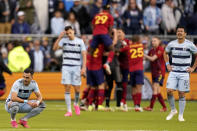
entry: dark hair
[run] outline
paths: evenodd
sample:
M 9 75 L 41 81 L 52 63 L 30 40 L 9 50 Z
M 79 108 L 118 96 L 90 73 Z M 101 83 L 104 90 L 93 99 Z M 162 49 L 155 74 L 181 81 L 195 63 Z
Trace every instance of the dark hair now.
M 30 73 L 33 77 L 34 72 L 31 68 L 28 68 L 24 70 L 24 73 Z
M 186 27 L 182 25 L 178 25 L 176 29 L 177 30 L 179 28 L 183 28 L 185 33 L 186 31 L 187 33 Z
M 101 7 L 103 8 L 101 9 L 106 10 L 110 10 L 110 6 L 111 5 L 107 4 Z
M 70 30 L 68 29 L 73 29 L 72 26 L 67 26 L 63 29 L 66 31 Z
M 140 40 L 140 39 L 139 35 L 133 35 L 132 39 L 131 37 L 132 42 L 139 42 Z

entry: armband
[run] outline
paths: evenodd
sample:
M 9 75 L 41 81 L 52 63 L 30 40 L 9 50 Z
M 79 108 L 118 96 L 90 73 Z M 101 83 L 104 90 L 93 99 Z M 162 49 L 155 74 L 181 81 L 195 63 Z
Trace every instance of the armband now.
M 36 104 L 39 105 L 40 103 L 39 99 L 38 101 L 37 99 Z
M 166 66 L 170 64 L 169 62 L 164 63 L 166 64 Z

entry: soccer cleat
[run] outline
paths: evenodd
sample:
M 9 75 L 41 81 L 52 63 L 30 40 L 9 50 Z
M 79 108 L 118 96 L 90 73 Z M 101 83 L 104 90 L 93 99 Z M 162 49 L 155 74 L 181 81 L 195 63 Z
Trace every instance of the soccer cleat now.
M 165 108 L 164 106 L 161 110 L 160 108 L 160 112 L 166 112 L 167 110 L 166 106 Z
M 143 109 L 140 107 L 135 107 L 135 112 L 143 112 Z
M 171 120 L 173 116 L 177 114 L 177 110 L 175 108 L 173 111 L 172 109 L 170 113 L 166 118 L 166 120 Z
M 183 115 L 179 115 L 178 118 L 178 119 L 180 122 L 184 122 L 185 121 L 183 117 Z
M 94 107 L 91 105 L 88 106 L 88 111 L 93 111 Z
M 25 128 L 29 128 L 28 124 L 27 126 L 27 121 L 21 120 L 19 120 L 19 124 L 23 126 Z
M 11 121 L 11 125 L 13 128 L 17 128 L 18 126 L 17 122 L 15 121 Z
M 72 116 L 72 112 L 67 112 L 67 113 L 63 115 L 66 117 L 71 117 Z
M 121 111 L 127 112 L 128 110 L 127 104 L 124 104 L 122 101 L 120 104 L 121 106 L 120 107 Z
M 80 109 L 78 105 L 74 105 L 76 115 L 80 115 Z
M 105 107 L 101 105 L 98 105 L 98 111 L 106 111 Z
M 108 75 L 111 75 L 111 70 L 109 64 L 104 64 L 103 66 L 106 71 Z
M 149 107 L 146 107 L 142 108 L 146 111 L 152 111 L 153 109 L 152 108 L 148 106 Z

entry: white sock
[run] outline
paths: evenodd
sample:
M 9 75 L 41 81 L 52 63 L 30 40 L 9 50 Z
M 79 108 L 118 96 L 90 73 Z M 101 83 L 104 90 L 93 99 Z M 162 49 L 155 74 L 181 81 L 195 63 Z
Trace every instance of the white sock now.
M 67 110 L 68 112 L 72 112 L 71 107 L 71 99 L 70 92 L 66 92 L 65 95 L 65 101 L 67 106 Z

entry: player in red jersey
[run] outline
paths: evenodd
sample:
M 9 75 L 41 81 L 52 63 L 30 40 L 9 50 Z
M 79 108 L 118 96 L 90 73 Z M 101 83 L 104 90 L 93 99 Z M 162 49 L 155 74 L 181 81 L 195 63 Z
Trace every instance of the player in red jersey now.
M 165 63 L 163 55 L 164 51 L 164 49 L 160 44 L 161 42 L 159 38 L 157 37 L 153 37 L 152 40 L 152 47 L 153 47 L 149 52 L 147 56 L 146 54 L 143 56 L 151 62 L 152 84 L 153 82 L 152 86 L 153 92 L 152 98 L 150 102 L 150 106 L 144 108 L 144 110 L 148 111 L 152 111 L 156 98 L 158 98 L 158 99 L 161 104 L 163 108 L 159 111 L 167 111 L 167 109 L 164 101 L 162 96 L 160 92 L 160 86 L 163 86 L 163 82 L 165 75 Z
M 118 58 L 120 66 L 120 68 L 122 76 L 122 88 L 123 86 L 121 102 L 120 105 L 121 103 L 121 108 L 125 110 L 125 111 L 129 110 L 127 108 L 126 100 L 127 90 L 128 77 L 129 73 L 129 60 L 127 54 L 127 52 L 120 52 Z M 122 44 L 122 48 L 123 48 L 128 45 L 129 45 L 129 40 L 125 38 L 125 34 L 123 30 L 120 28 L 118 29 L 117 30 L 118 39 L 121 43 Z
M 138 35 L 134 35 L 132 38 L 132 43 L 125 47 L 126 48 L 121 49 L 121 53 L 123 51 L 127 51 L 128 55 L 129 63 L 130 81 L 129 83 L 132 87 L 132 96 L 134 103 L 136 113 L 137 112 L 141 112 L 144 110 L 140 107 L 141 99 L 141 90 L 142 86 L 144 83 L 143 63 L 143 59 L 144 53 L 143 48 L 143 44 L 140 43 L 140 37 Z
M 103 43 L 108 49 L 109 50 L 113 50 L 112 38 L 111 40 L 110 35 L 111 35 L 113 31 L 112 30 L 114 22 L 114 20 L 110 13 L 109 14 L 110 10 L 110 5 L 106 5 L 103 7 L 103 11 L 102 11 L 96 15 L 95 16 L 92 21 L 93 29 L 93 38 L 90 48 L 90 52 L 91 56 L 99 44 Z

